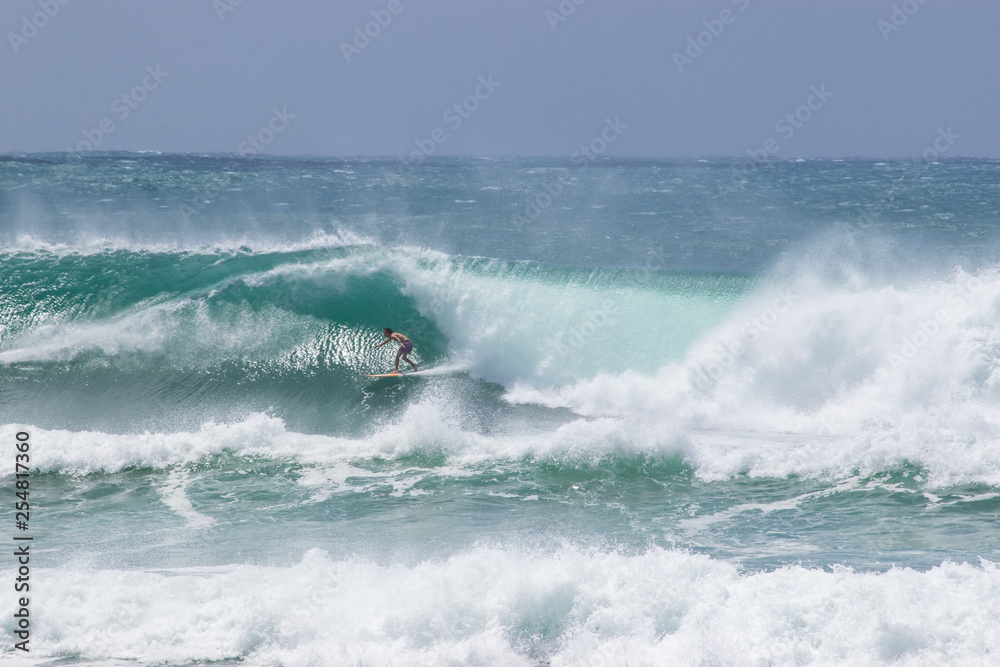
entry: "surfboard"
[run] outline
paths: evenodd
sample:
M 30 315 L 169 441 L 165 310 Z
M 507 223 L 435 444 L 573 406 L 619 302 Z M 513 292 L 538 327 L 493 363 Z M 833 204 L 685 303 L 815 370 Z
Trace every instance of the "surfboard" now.
M 421 366 L 419 371 L 406 370 L 398 373 L 376 374 L 365 374 L 364 377 L 395 377 L 399 375 L 418 375 L 427 377 L 432 376 L 452 375 L 465 372 L 468 370 L 466 366 L 459 364 L 446 364 L 438 366 Z

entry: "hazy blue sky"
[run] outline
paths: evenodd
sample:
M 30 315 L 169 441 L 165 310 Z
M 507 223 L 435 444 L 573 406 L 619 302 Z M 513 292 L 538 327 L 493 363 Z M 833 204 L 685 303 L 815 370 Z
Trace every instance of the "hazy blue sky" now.
M 260 0 L 61 0 L 3 0 L 0 4 L 0 152 L 52 151 L 98 144 L 99 150 L 156 150 L 168 152 L 264 152 L 277 155 L 406 155 L 420 146 L 439 155 L 567 155 L 600 137 L 608 119 L 619 121 L 617 130 L 605 130 L 607 156 L 747 156 L 747 150 L 768 150 L 777 157 L 822 156 L 914 157 L 931 148 L 948 155 L 1000 156 L 1000 2 L 937 0 L 707 0 L 703 1 L 519 0 L 381 0 L 373 2 Z M 374 37 L 354 39 L 367 28 Z

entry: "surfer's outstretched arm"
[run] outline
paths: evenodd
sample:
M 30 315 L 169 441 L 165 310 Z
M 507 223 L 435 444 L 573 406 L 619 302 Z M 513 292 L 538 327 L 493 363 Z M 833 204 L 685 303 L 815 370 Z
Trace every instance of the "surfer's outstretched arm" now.
M 390 328 L 385 328 L 384 331 L 385 340 L 380 343 L 375 345 L 374 348 L 380 347 L 393 340 L 393 332 Z

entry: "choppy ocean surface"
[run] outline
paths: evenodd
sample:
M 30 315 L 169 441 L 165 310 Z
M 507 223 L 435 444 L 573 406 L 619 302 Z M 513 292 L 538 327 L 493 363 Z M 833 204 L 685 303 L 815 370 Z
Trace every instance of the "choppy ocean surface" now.
M 439 159 L 413 169 L 392 161 L 113 154 L 0 156 L 0 425 L 4 530 L 14 535 L 14 434 L 31 433 L 32 658 L 64 665 L 999 665 L 1000 643 L 1000 161 L 600 161 L 584 167 L 555 159 Z M 412 378 L 364 378 L 391 369 L 395 345 L 374 349 L 385 326 L 410 336 L 421 372 Z M 13 649 L 14 565 L 4 560 L 0 657 L 24 657 Z

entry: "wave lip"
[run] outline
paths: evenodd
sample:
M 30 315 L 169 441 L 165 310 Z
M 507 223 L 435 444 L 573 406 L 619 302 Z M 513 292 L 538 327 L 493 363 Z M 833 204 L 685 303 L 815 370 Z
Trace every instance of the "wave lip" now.
M 787 566 L 768 572 L 741 575 L 733 565 L 702 556 L 656 548 L 634 555 L 563 548 L 548 552 L 485 547 L 409 566 L 332 559 L 326 552 L 312 548 L 292 567 L 232 566 L 162 571 L 94 571 L 48 570 L 41 573 L 46 584 L 33 597 L 33 612 L 40 619 L 33 649 L 46 656 L 75 655 L 90 659 L 117 658 L 152 663 L 239 659 L 250 665 L 374 664 L 440 665 L 444 664 L 563 665 L 600 664 L 818 664 L 911 665 L 978 664 L 1000 651 L 1000 639 L 993 630 L 1000 622 L 1000 570 L 995 563 L 946 563 L 923 572 L 895 568 L 884 573 L 863 573 L 839 566 L 830 571 Z
M 86 256 L 118 251 L 141 253 L 206 253 L 223 254 L 248 253 L 292 253 L 315 249 L 370 246 L 376 244 L 372 238 L 346 229 L 336 229 L 330 232 L 323 229 L 316 229 L 298 239 L 271 239 L 263 237 L 229 236 L 215 239 L 210 242 L 159 241 L 155 242 L 137 241 L 126 237 L 98 233 L 90 234 L 78 234 L 74 240 L 46 241 L 28 233 L 21 233 L 0 243 L 0 256 L 22 253 L 29 254 L 47 254 L 59 257 L 74 255 Z

